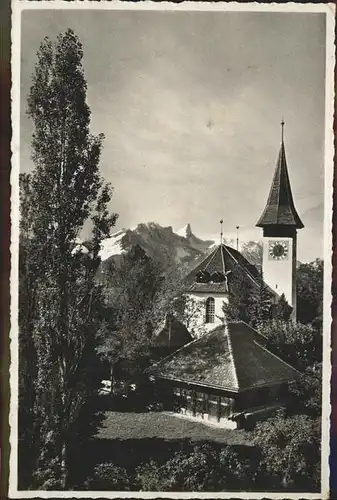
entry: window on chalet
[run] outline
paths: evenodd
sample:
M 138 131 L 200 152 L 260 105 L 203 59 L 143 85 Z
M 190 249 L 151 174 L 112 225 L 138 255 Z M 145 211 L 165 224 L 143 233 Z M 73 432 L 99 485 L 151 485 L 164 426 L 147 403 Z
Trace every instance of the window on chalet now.
M 209 297 L 206 301 L 206 323 L 214 323 L 215 319 L 215 301 L 213 297 Z

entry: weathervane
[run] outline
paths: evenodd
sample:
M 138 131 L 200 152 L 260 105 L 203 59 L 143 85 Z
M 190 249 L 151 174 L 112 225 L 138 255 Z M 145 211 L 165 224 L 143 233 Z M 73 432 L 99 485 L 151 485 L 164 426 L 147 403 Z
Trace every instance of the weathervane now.
M 221 219 L 220 222 L 220 245 L 222 245 L 223 233 L 223 219 Z
M 239 249 L 239 226 L 236 226 L 237 235 L 236 242 L 236 248 L 238 252 Z

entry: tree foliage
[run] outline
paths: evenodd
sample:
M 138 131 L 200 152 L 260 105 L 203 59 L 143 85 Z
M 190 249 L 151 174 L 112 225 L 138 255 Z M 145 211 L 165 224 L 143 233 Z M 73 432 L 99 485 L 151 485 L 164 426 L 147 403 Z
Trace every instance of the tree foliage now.
M 238 264 L 229 276 L 229 299 L 228 303 L 224 305 L 223 309 L 225 316 L 228 321 L 243 321 L 255 328 L 270 318 L 272 305 L 271 300 L 271 295 L 267 287 L 262 280 L 258 283 L 250 279 L 241 267 Z
M 205 323 L 204 324 L 206 301 L 204 300 L 198 300 L 192 296 L 184 293 L 183 294 L 181 288 L 173 301 L 172 306 L 173 313 L 176 319 L 186 326 L 187 329 L 193 337 L 198 338 L 206 332 Z
M 32 333 L 35 306 L 34 302 L 35 298 L 34 289 L 34 278 L 30 263 L 32 258 L 30 234 L 31 220 L 32 216 L 30 202 L 31 195 L 30 182 L 30 175 L 23 173 L 20 177 L 20 209 L 21 213 L 20 224 L 19 269 L 19 371 L 19 406 L 18 410 L 19 428 L 19 479 L 21 487 L 29 487 L 34 466 L 33 458 L 36 454 L 36 433 L 34 412 L 35 396 L 35 388 L 34 383 L 36 376 L 36 351 Z
M 295 323 L 290 321 L 286 322 L 278 320 L 273 320 L 264 324 L 259 330 L 266 338 L 266 347 L 277 355 L 296 368 L 301 371 L 313 365 L 322 361 L 322 342 L 321 333 L 319 332 L 310 325 L 304 325 L 300 323 Z
M 99 490 L 140 491 L 210 491 L 245 490 L 258 489 L 259 485 L 256 480 L 259 474 L 258 461 L 260 455 L 258 451 L 248 447 L 237 447 L 229 445 L 224 445 L 219 448 L 207 443 L 202 443 L 192 446 L 192 442 L 188 448 L 174 453 L 170 452 L 170 456 L 165 459 L 161 456 L 155 459 L 146 460 L 146 453 L 142 458 L 140 464 L 134 463 L 124 468 L 112 462 L 101 463 L 96 466 L 85 484 L 88 489 Z
M 306 324 L 312 324 L 315 328 L 320 329 L 322 328 L 323 296 L 323 260 L 317 259 L 311 263 L 299 264 L 297 268 L 297 317 L 300 322 Z
M 109 214 L 108 207 L 111 197 L 111 187 L 100 177 L 99 164 L 103 135 L 94 136 L 89 133 L 90 111 L 86 101 L 86 86 L 82 65 L 83 50 L 80 41 L 69 29 L 53 42 L 46 38 L 40 46 L 28 100 L 28 113 L 33 122 L 32 156 L 35 168 L 31 175 L 22 177 L 21 222 L 21 254 L 20 264 L 23 291 L 20 297 L 20 341 L 23 347 L 28 336 L 33 341 L 36 365 L 33 374 L 34 386 L 34 425 L 39 438 L 35 477 L 37 488 L 65 488 L 67 484 L 69 443 L 80 412 L 92 393 L 95 378 L 92 373 L 95 336 L 99 323 L 99 308 L 101 293 L 94 280 L 100 260 L 98 256 L 101 240 L 108 236 L 117 216 Z M 92 224 L 92 248 L 89 255 L 74 251 L 75 244 L 87 220 Z
M 289 404 L 287 406 L 287 414 L 295 414 L 297 413 L 306 414 L 312 417 L 320 417 L 322 412 L 322 363 L 316 363 L 306 368 L 295 383 L 291 385 L 290 390 L 292 396 L 289 400 Z
M 122 363 L 128 364 L 129 374 L 135 373 L 139 375 L 149 361 L 155 333 L 161 325 L 164 326 L 166 316 L 172 313 L 174 299 L 179 293 L 183 282 L 179 271 L 175 268 L 163 269 L 161 263 L 150 258 L 139 245 L 135 245 L 131 250 L 122 256 L 121 265 L 112 269 L 108 281 L 110 286 L 105 289 L 106 312 L 105 321 L 100 330 L 101 341 L 98 351 L 103 358 L 109 361 L 112 370 L 111 375 L 112 382 L 116 367 Z
M 286 322 L 289 321 L 291 315 L 292 309 L 292 308 L 288 303 L 286 299 L 284 294 L 282 294 L 279 299 L 277 303 L 275 304 L 273 312 L 273 319 Z
M 244 453 L 240 454 L 230 446 L 225 446 L 222 450 L 218 450 L 207 444 L 196 445 L 191 452 L 187 453 L 183 451 L 176 453 L 167 461 L 161 465 L 152 460 L 136 469 L 136 484 L 141 491 L 222 491 L 240 489 L 250 489 L 254 488 L 256 476 L 256 463 Z
M 284 488 L 292 490 L 309 491 L 318 491 L 320 486 L 320 419 L 315 419 L 305 415 L 297 415 L 287 418 L 280 412 L 277 416 L 266 421 L 258 423 L 254 432 L 254 437 L 253 442 L 262 449 L 263 459 L 261 464 L 274 479 L 276 484 L 282 484 Z
M 131 489 L 130 484 L 130 479 L 127 473 L 126 469 L 123 468 L 110 462 L 105 462 L 96 466 L 93 472 L 91 477 L 87 480 L 85 485 L 87 489 L 92 490 L 105 491 L 103 490 L 122 491 L 127 491 Z
M 153 318 L 152 308 L 155 296 L 161 281 L 161 276 L 159 270 L 138 244 L 122 257 L 122 262 L 119 268 L 114 268 L 110 277 L 110 287 L 105 289 L 106 312 L 107 312 L 104 328 L 101 332 L 102 343 L 98 351 L 113 364 L 124 359 L 131 360 L 146 352 L 151 339 L 153 328 L 152 322 Z
M 287 491 L 318 492 L 320 482 L 320 425 L 318 420 L 303 416 L 298 416 L 286 419 L 281 415 L 260 423 L 250 437 L 254 446 L 241 446 L 223 445 L 219 447 L 212 444 L 201 442 L 187 449 L 182 445 L 181 450 L 171 454 L 166 458 L 161 457 L 148 459 L 145 453 L 139 465 L 132 463 L 123 468 L 112 462 L 107 462 L 97 465 L 87 483 L 87 488 L 96 490 L 197 492 L 252 491 Z

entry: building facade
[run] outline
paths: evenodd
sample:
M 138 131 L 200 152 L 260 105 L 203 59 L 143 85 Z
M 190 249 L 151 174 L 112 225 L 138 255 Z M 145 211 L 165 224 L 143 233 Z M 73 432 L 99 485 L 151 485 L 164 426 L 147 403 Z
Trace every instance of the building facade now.
M 251 425 L 257 419 L 272 413 L 283 404 L 286 398 L 288 385 L 299 377 L 297 371 L 264 347 L 265 338 L 244 322 L 231 322 L 217 327 L 154 365 L 147 372 L 162 386 L 162 394 L 168 395 L 171 390 L 174 400 L 174 410 L 178 413 L 218 424 L 233 429 Z

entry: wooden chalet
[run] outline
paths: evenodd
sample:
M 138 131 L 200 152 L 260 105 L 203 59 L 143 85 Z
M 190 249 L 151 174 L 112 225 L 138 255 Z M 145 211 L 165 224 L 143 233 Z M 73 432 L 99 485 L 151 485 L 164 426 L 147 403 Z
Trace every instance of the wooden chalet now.
M 173 393 L 175 412 L 196 417 L 218 423 L 228 428 L 238 428 L 248 425 L 263 415 L 271 414 L 285 402 L 289 384 L 295 381 L 299 374 L 296 370 L 264 347 L 265 338 L 245 323 L 241 322 L 233 322 L 216 327 L 196 340 L 191 342 L 154 365 L 148 370 L 148 374 L 162 386 L 163 394 Z

